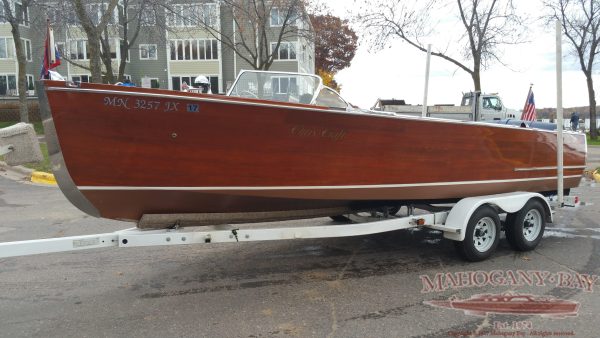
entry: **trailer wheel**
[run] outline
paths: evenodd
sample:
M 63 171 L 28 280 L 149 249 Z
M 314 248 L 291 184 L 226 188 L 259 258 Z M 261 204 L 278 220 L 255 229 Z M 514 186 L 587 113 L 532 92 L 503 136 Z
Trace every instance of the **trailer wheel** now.
M 465 232 L 465 239 L 461 242 L 455 242 L 455 246 L 459 254 L 465 259 L 473 262 L 485 260 L 492 254 L 497 247 L 499 242 L 500 228 L 500 220 L 498 214 L 495 209 L 487 205 L 482 205 L 472 215 L 467 225 Z
M 535 249 L 541 240 L 545 229 L 545 209 L 539 200 L 532 199 L 527 202 L 523 208 L 516 213 L 507 215 L 505 230 L 506 237 L 509 243 L 515 250 L 524 251 L 529 251 Z

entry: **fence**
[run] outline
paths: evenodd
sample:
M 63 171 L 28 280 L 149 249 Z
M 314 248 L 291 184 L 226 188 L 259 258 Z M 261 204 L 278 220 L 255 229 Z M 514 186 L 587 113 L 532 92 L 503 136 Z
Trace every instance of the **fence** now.
M 19 106 L 19 102 L 17 98 L 0 98 L 0 122 L 11 121 L 20 121 Z M 41 121 L 39 110 L 39 106 L 37 98 L 28 98 L 27 103 L 28 103 L 29 117 L 30 122 Z

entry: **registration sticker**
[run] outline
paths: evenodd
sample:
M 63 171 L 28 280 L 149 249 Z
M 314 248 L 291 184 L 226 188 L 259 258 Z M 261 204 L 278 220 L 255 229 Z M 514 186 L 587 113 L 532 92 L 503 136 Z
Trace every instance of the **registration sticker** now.
M 199 112 L 199 104 L 187 104 L 187 111 L 190 112 Z

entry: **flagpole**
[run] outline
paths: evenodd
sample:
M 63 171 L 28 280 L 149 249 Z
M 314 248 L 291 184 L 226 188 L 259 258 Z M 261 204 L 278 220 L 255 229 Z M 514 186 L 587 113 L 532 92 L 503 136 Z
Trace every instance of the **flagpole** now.
M 47 18 L 46 23 L 46 35 L 44 45 L 44 52 L 42 62 L 41 79 L 48 79 L 49 61 L 49 57 L 48 53 L 49 47 L 49 28 L 50 20 L 51 19 Z
M 51 42 L 50 25 L 50 20 L 51 19 L 47 18 L 47 33 L 46 31 L 47 37 L 47 49 L 45 50 L 47 59 L 48 61 L 48 67 L 47 71 L 49 75 L 49 72 L 50 64 L 52 63 L 51 56 L 51 50 L 53 47 L 52 40 Z
M 426 63 L 425 80 L 424 92 L 422 110 L 422 117 L 426 117 L 427 115 L 427 103 L 428 91 L 428 87 L 430 68 L 431 48 L 431 44 L 428 44 L 427 55 Z
M 562 207 L 564 203 L 563 180 L 564 171 L 563 170 L 563 114 L 562 91 L 562 36 L 561 31 L 562 29 L 560 21 L 556 20 L 556 68 L 557 90 L 557 165 L 557 180 L 558 204 Z

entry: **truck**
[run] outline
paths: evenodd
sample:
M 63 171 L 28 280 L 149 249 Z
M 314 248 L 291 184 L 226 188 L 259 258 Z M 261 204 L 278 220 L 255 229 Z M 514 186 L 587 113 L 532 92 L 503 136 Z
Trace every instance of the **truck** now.
M 517 119 L 518 112 L 514 110 L 506 108 L 503 104 L 500 96 L 496 93 L 487 94 L 475 91 L 463 94 L 460 106 L 456 106 L 452 104 L 438 104 L 427 107 L 427 116 L 430 117 L 451 119 L 467 121 L 487 121 L 513 119 Z M 378 99 L 374 106 L 370 109 L 377 111 L 383 111 L 418 116 L 422 116 L 422 105 L 407 105 L 404 100 L 388 99 Z

